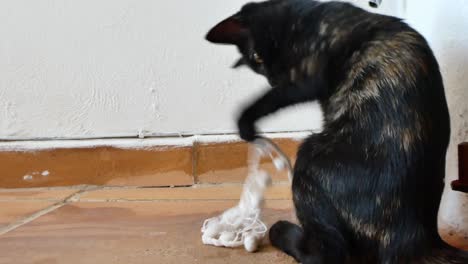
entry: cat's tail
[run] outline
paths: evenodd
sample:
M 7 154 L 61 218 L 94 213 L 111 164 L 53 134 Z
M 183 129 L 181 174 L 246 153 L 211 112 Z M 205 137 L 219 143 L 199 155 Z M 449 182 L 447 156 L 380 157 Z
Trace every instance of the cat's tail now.
M 415 263 L 422 264 L 468 264 L 468 251 L 464 251 L 453 247 L 445 243 L 444 243 L 439 247 L 432 252 L 431 256 L 426 257 L 420 261 Z

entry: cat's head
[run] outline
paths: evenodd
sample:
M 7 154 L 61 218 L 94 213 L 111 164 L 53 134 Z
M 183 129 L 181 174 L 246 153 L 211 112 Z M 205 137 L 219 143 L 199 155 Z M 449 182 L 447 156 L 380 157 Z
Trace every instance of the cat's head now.
M 280 63 L 281 57 L 282 38 L 284 38 L 284 32 L 286 25 L 285 21 L 287 18 L 288 8 L 287 1 L 281 0 L 276 0 L 258 3 L 251 3 L 247 4 L 237 13 L 220 22 L 210 30 L 205 38 L 212 43 L 234 45 L 238 47 L 241 57 L 233 66 L 235 68 L 242 66 L 247 66 L 257 73 L 266 77 L 272 86 L 281 82 L 282 68 L 284 64 Z

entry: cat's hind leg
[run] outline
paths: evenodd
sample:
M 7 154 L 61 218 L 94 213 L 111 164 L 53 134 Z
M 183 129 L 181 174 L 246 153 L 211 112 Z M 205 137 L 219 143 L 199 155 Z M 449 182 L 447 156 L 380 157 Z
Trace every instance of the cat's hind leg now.
M 303 203 L 295 201 L 296 209 L 299 212 L 298 217 L 302 227 L 285 221 L 279 221 L 271 227 L 269 234 L 270 240 L 273 246 L 293 257 L 299 262 L 305 264 L 342 264 L 346 262 L 349 254 L 349 246 L 345 236 L 341 231 L 340 224 L 338 218 L 334 213 L 334 208 L 325 208 L 329 207 L 325 201 L 319 201 L 316 207 L 311 207 Z M 307 208 L 300 208 L 303 206 Z
M 306 175 L 301 173 L 296 170 L 293 182 L 293 194 L 295 207 L 300 226 L 288 222 L 282 221 L 275 224 L 270 230 L 269 234 L 272 245 L 280 249 L 295 258 L 299 262 L 304 263 L 310 263 L 341 264 L 346 263 L 347 259 L 350 254 L 348 237 L 342 220 L 335 207 L 324 191 L 319 187 L 317 182 L 313 182 L 311 175 Z M 317 172 L 320 170 L 316 169 L 311 171 Z
M 340 264 L 345 263 L 346 253 L 342 247 L 342 243 L 330 234 L 326 232 L 313 232 L 315 233 L 306 232 L 298 225 L 285 221 L 279 221 L 271 227 L 269 234 L 270 240 L 273 246 L 281 250 L 294 258 L 298 262 L 305 264 L 340 263 Z
M 302 228 L 292 223 L 285 221 L 279 221 L 273 225 L 270 229 L 269 234 L 269 239 L 273 246 L 281 250 L 296 259 L 299 263 L 303 257 L 304 253 L 304 248 L 303 250 L 302 245 L 304 238 L 304 234 Z

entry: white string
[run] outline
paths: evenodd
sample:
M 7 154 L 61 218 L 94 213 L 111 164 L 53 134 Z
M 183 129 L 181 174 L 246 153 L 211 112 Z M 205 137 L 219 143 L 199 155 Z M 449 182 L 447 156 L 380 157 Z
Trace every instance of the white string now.
M 263 138 L 258 138 L 249 149 L 249 156 L 248 164 L 249 172 L 245 182 L 243 191 L 238 205 L 227 210 L 219 216 L 205 220 L 201 228 L 203 244 L 227 247 L 238 247 L 244 245 L 247 251 L 252 252 L 256 250 L 260 241 L 265 237 L 268 230 L 267 226 L 261 221 L 261 208 L 263 201 L 263 195 L 265 190 L 271 183 L 271 177 L 264 171 L 260 169 L 261 158 L 267 156 L 271 158 L 277 170 L 287 169 L 288 173 L 288 178 L 292 181 L 292 167 L 286 155 L 270 140 Z

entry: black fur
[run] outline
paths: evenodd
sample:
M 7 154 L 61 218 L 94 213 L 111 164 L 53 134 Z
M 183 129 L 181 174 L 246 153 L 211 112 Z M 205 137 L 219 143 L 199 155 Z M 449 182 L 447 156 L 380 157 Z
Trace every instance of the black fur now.
M 243 56 L 235 66 L 246 65 L 269 80 L 272 88 L 244 110 L 238 121 L 239 133 L 244 140 L 251 141 L 256 137 L 255 121 L 286 106 L 318 99 L 324 111 L 325 121 L 323 132 L 308 137 L 300 148 L 294 170 L 293 197 L 300 226 L 285 222 L 278 222 L 269 230 L 272 244 L 303 263 L 468 263 L 467 254 L 447 246 L 441 239 L 437 230 L 437 215 L 444 184 L 445 159 L 450 133 L 449 117 L 442 79 L 437 62 L 425 39 L 409 26 L 396 18 L 369 13 L 346 3 L 336 2 L 321 3 L 310 0 L 274 0 L 245 5 L 241 11 L 218 24 L 208 33 L 207 38 L 211 42 L 236 45 Z

